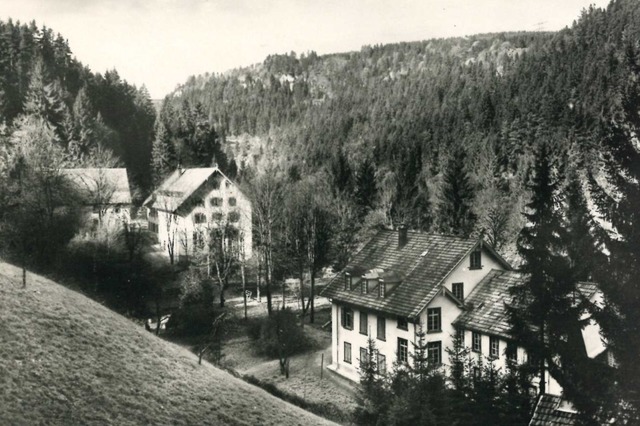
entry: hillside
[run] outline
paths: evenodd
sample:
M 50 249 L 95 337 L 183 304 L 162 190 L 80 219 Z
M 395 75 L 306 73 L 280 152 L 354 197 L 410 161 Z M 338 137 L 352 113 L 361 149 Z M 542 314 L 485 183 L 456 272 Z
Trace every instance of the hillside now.
M 225 424 L 254 425 L 258 424 L 287 425 L 330 424 L 327 421 L 288 404 L 208 364 L 199 366 L 194 355 L 182 348 L 159 339 L 132 322 L 84 296 L 37 275 L 28 274 L 28 289 L 21 289 L 20 270 L 3 262 L 0 266 L 0 390 L 0 424 L 132 424 Z
M 322 55 L 316 53 L 269 55 L 262 63 L 224 73 L 193 76 L 165 99 L 158 120 L 163 139 L 154 141 L 158 154 L 166 151 L 164 167 L 168 172 L 187 157 L 185 130 L 191 116 L 207 116 L 213 124 L 227 158 L 214 157 L 223 169 L 249 177 L 274 165 L 285 177 L 316 176 L 328 183 L 324 191 L 339 195 L 362 212 L 377 211 L 389 227 L 402 222 L 417 230 L 445 232 L 447 217 L 442 211 L 446 176 L 469 176 L 469 193 L 476 219 L 474 235 L 502 227 L 496 246 L 514 246 L 515 237 L 523 225 L 521 213 L 529 197 L 526 187 L 537 148 L 543 141 L 553 145 L 556 158 L 582 173 L 587 169 L 598 170 L 599 146 L 613 117 L 619 115 L 622 95 L 640 61 L 640 50 L 635 42 L 640 34 L 640 3 L 632 0 L 613 0 L 606 9 L 590 7 L 565 28 L 555 33 L 514 32 L 361 47 L 360 51 Z

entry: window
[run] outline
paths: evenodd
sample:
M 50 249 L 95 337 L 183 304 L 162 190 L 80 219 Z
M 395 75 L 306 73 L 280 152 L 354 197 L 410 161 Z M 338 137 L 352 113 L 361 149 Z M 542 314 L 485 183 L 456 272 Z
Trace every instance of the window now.
M 351 364 L 352 360 L 351 349 L 351 344 L 347 342 L 344 342 L 344 362 Z
M 205 214 L 201 213 L 195 213 L 194 217 L 194 221 L 197 225 L 198 224 L 206 223 L 207 219 Z
M 222 204 L 222 198 L 217 197 L 214 197 L 210 198 L 210 206 L 213 207 L 220 207 Z
M 345 273 L 344 279 L 344 290 L 350 290 L 351 284 L 351 276 Z
M 460 347 L 463 348 L 465 344 L 465 330 L 463 329 L 457 329 L 456 332 L 456 336 L 457 342 L 455 343 L 459 344 Z
M 367 294 L 368 292 L 368 286 L 369 280 L 363 279 L 361 282 L 361 290 L 362 294 Z
M 239 221 L 240 219 L 240 213 L 235 211 L 233 211 L 229 213 L 229 222 L 235 223 Z
M 476 249 L 471 253 L 470 258 L 470 269 L 481 269 L 482 265 L 481 264 L 481 251 L 480 249 Z
M 237 205 L 237 201 L 235 197 L 230 197 L 228 200 L 229 207 L 230 206 L 235 206 Z
M 377 339 L 380 340 L 385 341 L 386 339 L 386 318 L 381 316 L 377 316 Z
M 200 207 L 204 207 L 205 203 L 204 199 L 198 199 L 196 200 L 195 201 L 195 205 Z
M 441 331 L 441 308 L 429 308 L 427 311 L 427 332 L 436 332 Z
M 481 371 L 479 367 L 473 367 L 473 379 L 476 380 L 480 379 L 481 377 Z
M 498 358 L 499 356 L 499 340 L 498 338 L 494 336 L 490 336 L 490 357 L 494 358 Z
M 360 334 L 368 335 L 368 314 L 365 312 L 361 311 L 359 317 L 359 328 Z
M 453 283 L 452 286 L 452 292 L 453 294 L 458 300 L 463 301 L 464 299 L 464 283 Z
M 364 367 L 364 363 L 368 361 L 367 358 L 368 354 L 366 353 L 368 352 L 366 348 L 361 347 L 360 350 L 360 356 L 359 361 L 361 369 L 362 368 Z
M 382 282 L 380 282 L 378 289 L 379 295 L 378 295 L 380 298 L 384 298 L 386 294 L 386 283 Z
M 517 362 L 517 347 L 515 343 L 514 342 L 508 341 L 506 347 L 506 356 L 508 360 L 513 362 Z
M 472 335 L 472 350 L 475 352 L 481 352 L 481 336 L 478 332 L 473 332 Z
M 398 362 L 402 363 L 406 363 L 408 360 L 408 342 L 407 340 L 402 338 L 398 338 L 398 347 L 397 351 L 398 357 Z
M 342 324 L 343 328 L 351 330 L 353 329 L 353 313 L 352 309 L 343 306 L 342 311 Z
M 397 328 L 404 330 L 408 330 L 408 322 L 406 318 L 402 317 L 398 317 L 397 322 Z
M 157 218 L 158 217 L 158 213 L 156 209 L 151 209 L 149 213 L 149 216 L 153 218 Z
M 377 361 L 378 373 L 381 374 L 386 374 L 386 356 L 378 352 L 377 355 Z
M 442 360 L 441 356 L 442 350 L 442 345 L 440 341 L 434 342 L 427 342 L 427 352 L 428 362 L 430 366 L 436 366 L 441 364 Z
M 212 219 L 215 223 L 219 223 L 222 222 L 223 218 L 223 214 L 221 213 L 217 212 L 212 214 Z
M 197 231 L 195 231 L 192 236 L 193 238 L 193 243 L 194 247 L 199 248 L 204 248 L 205 243 L 204 242 L 204 237 L 202 233 Z

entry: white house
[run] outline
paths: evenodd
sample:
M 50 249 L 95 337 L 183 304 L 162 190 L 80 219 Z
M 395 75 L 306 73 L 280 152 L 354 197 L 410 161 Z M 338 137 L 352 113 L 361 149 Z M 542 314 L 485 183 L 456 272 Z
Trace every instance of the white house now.
M 452 347 L 456 330 L 453 323 L 465 308 L 464 301 L 491 270 L 511 270 L 510 265 L 488 245 L 481 241 L 456 237 L 400 230 L 382 230 L 354 256 L 353 261 L 321 293 L 332 301 L 332 363 L 328 368 L 356 382 L 359 378 L 358 360 L 366 355 L 368 336 L 374 337 L 376 343 L 378 364 L 381 370 L 389 370 L 396 359 L 402 362 L 408 361 L 416 339 L 419 323 L 425 332 L 429 358 L 434 364 L 446 363 L 445 349 Z
M 513 340 L 506 305 L 511 299 L 510 288 L 523 283 L 525 276 L 515 271 L 486 242 L 449 236 L 409 232 L 403 229 L 396 231 L 382 230 L 358 252 L 348 266 L 332 280 L 321 294 L 332 300 L 332 362 L 328 368 L 354 381 L 359 381 L 359 360 L 367 356 L 368 336 L 375 339 L 379 369 L 389 371 L 394 361 L 407 362 L 416 343 L 419 327 L 426 332 L 427 353 L 431 363 L 447 366 L 446 348 L 453 349 L 456 336 L 460 337 L 473 356 L 491 358 L 497 367 L 506 367 L 508 358 L 520 363 L 528 362 L 526 351 Z M 585 355 L 612 363 L 597 323 L 585 312 L 580 321 L 588 324 L 577 332 L 584 344 Z M 587 300 L 591 303 L 602 304 L 602 294 L 594 283 L 580 282 L 577 286 L 575 301 Z M 557 400 L 552 397 L 562 395 L 562 388 L 547 372 L 544 376 L 547 394 L 541 403 Z M 560 411 L 572 409 L 564 401 Z
M 217 167 L 203 168 L 179 169 L 175 171 L 145 200 L 144 205 L 147 209 L 147 215 L 150 231 L 156 233 L 158 241 L 166 254 L 177 259 L 188 257 L 193 254 L 196 247 L 209 227 L 215 227 L 223 224 L 232 226 L 239 231 L 244 256 L 247 260 L 252 254 L 252 210 L 250 201 L 240 190 L 237 184 L 224 175 Z
M 87 217 L 93 227 L 101 226 L 120 227 L 123 221 L 130 222 L 132 199 L 127 172 L 126 168 L 76 168 L 74 169 L 61 169 L 62 174 L 77 190 L 85 206 L 84 209 Z

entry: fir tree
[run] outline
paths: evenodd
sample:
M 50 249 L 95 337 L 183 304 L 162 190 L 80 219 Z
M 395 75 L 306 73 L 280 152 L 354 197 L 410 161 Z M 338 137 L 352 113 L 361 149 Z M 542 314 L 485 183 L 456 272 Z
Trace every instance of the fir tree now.
M 526 276 L 525 283 L 512 288 L 513 301 L 508 310 L 510 317 L 514 338 L 524 346 L 531 359 L 538 360 L 537 368 L 540 379 L 540 392 L 545 393 L 546 370 L 556 371 L 555 356 L 558 350 L 554 346 L 575 322 L 570 316 L 571 298 L 575 289 L 564 254 L 562 219 L 560 214 L 558 194 L 560 179 L 554 165 L 547 143 L 543 141 L 538 150 L 531 186 L 532 197 L 524 214 L 528 223 L 517 238 L 518 251 L 524 261 L 520 269 Z
M 355 200 L 360 210 L 360 216 L 363 217 L 372 209 L 375 204 L 377 196 L 376 173 L 373 163 L 370 159 L 365 159 L 360 166 L 356 175 L 355 190 Z
M 460 147 L 450 159 L 444 174 L 438 214 L 439 218 L 439 227 L 441 232 L 451 234 L 467 237 L 471 234 L 476 223 L 477 217 L 473 210 L 474 190 L 469 178 L 466 168 L 466 152 Z
M 375 342 L 370 335 L 367 342 L 367 358 L 359 360 L 360 364 L 359 373 L 360 377 L 360 381 L 356 398 L 357 406 L 354 412 L 354 423 L 361 425 L 372 425 L 379 424 L 387 408 L 390 395 L 385 384 L 385 377 L 380 375 L 377 362 L 377 351 Z
M 170 136 L 164 124 L 159 118 L 156 124 L 156 132 L 152 147 L 151 159 L 152 163 L 151 164 L 153 185 L 157 187 L 171 170 L 175 169 L 177 162 L 173 144 L 172 143 Z
M 608 342 L 608 348 L 615 360 L 615 368 L 612 378 L 616 382 L 617 402 L 605 407 L 611 416 L 618 418 L 620 422 L 630 424 L 640 422 L 640 367 L 638 360 L 640 349 L 640 333 L 638 327 L 640 323 L 640 280 L 640 199 L 640 151 L 637 144 L 637 136 L 640 132 L 640 117 L 637 112 L 640 101 L 640 52 L 636 46 L 629 45 L 625 54 L 625 58 L 628 74 L 622 83 L 617 114 L 613 118 L 613 122 L 605 128 L 602 143 L 604 147 L 604 167 L 598 167 L 590 176 L 590 187 L 601 214 L 613 227 L 615 234 L 606 240 L 606 246 L 610 254 L 608 267 L 601 278 L 600 287 L 606 298 L 606 306 L 598 315 L 598 321 Z M 596 177 L 606 177 L 606 184 L 602 184 Z

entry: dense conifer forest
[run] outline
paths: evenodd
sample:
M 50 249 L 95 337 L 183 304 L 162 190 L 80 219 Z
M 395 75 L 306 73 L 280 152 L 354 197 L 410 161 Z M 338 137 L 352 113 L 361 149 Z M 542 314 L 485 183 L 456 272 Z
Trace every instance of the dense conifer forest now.
M 468 199 L 471 223 L 465 227 L 476 233 L 483 231 L 499 246 L 511 243 L 523 224 L 520 214 L 528 198 L 525 189 L 537 144 L 549 140 L 554 151 L 577 168 L 590 164 L 607 120 L 619 113 L 620 86 L 632 72 L 628 64 L 637 51 L 640 7 L 635 1 L 616 1 L 606 10 L 586 9 L 572 25 L 556 33 L 502 33 L 386 45 L 364 46 L 360 51 L 319 56 L 313 52 L 268 56 L 262 64 L 221 74 L 193 76 L 163 101 L 158 125 L 165 140 L 162 164 L 168 170 L 180 161 L 192 162 L 187 154 L 181 155 L 182 131 L 193 116 L 198 115 L 215 129 L 216 149 L 208 155 L 231 172 L 262 169 L 275 162 L 278 168 L 294 176 L 323 174 L 334 189 L 366 210 L 378 210 L 389 226 L 404 221 L 414 228 L 447 231 L 451 229 L 449 209 L 443 205 L 451 192 L 442 190 L 462 175 L 466 180 L 454 198 Z

